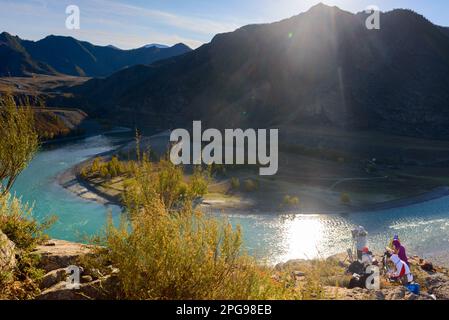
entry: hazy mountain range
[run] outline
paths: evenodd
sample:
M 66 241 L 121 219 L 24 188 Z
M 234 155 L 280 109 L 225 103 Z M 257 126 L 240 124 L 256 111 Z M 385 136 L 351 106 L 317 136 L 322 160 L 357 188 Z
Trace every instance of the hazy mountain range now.
M 138 123 L 170 127 L 191 124 L 192 120 L 202 120 L 208 125 L 216 127 L 275 127 L 309 125 L 327 125 L 351 129 L 369 129 L 411 136 L 449 138 L 449 28 L 435 25 L 419 14 L 409 10 L 399 9 L 381 14 L 380 30 L 368 30 L 365 25 L 366 13 L 355 14 L 321 4 L 304 13 L 275 23 L 244 26 L 233 32 L 216 35 L 211 42 L 193 51 L 181 44 L 165 49 L 152 45 L 133 50 L 121 50 L 96 46 L 70 38 L 50 36 L 38 42 L 24 41 L 4 33 L 0 36 L 0 73 L 53 72 L 75 75 L 103 76 L 119 69 L 123 69 L 103 79 L 92 79 L 82 85 L 64 89 L 70 94 L 47 101 L 50 105 L 79 107 L 93 116 L 115 119 L 121 123 Z
M 112 46 L 97 46 L 87 42 L 77 40 L 71 37 L 56 36 L 52 35 L 38 41 L 23 40 L 16 36 L 3 32 L 0 36 L 0 76 L 27 76 L 33 73 L 44 74 L 63 74 L 75 76 L 103 77 L 127 67 L 139 64 L 150 64 L 156 61 L 188 52 L 192 50 L 182 43 L 169 47 L 160 47 L 153 45 L 131 50 L 119 50 Z
M 397 10 L 381 13 L 381 30 L 368 30 L 365 25 L 367 15 L 363 13 L 355 14 L 320 4 L 306 12 L 282 21 L 269 24 L 249 25 L 232 32 L 215 36 L 211 42 L 187 54 L 160 61 L 149 66 L 136 66 L 119 72 L 105 79 L 94 79 L 73 89 L 76 99 L 56 102 L 86 108 L 88 112 L 124 119 L 124 113 L 130 121 L 155 121 L 170 126 L 181 121 L 187 123 L 194 119 L 201 119 L 211 125 L 219 127 L 258 127 L 309 124 L 322 124 L 348 128 L 366 128 L 414 136 L 449 137 L 449 42 L 448 29 L 434 25 L 422 16 L 409 10 Z

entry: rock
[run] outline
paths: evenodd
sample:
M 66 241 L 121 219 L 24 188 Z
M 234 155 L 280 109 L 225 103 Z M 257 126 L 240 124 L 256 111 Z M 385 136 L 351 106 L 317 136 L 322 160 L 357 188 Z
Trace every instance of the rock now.
M 92 282 L 93 280 L 92 276 L 88 275 L 85 275 L 81 276 L 81 282 L 84 283 Z
M 340 287 L 333 287 L 327 286 L 324 287 L 326 298 L 336 300 L 372 300 L 376 299 L 375 293 L 371 291 L 364 289 L 359 288 L 353 289 L 344 288 Z
M 52 270 L 63 268 L 66 268 L 71 265 L 76 265 L 79 259 L 80 258 L 92 252 L 92 247 L 87 245 L 60 240 L 51 240 L 45 244 L 38 246 L 35 253 L 41 256 L 40 267 L 44 269 L 47 273 Z
M 425 283 L 428 290 L 428 293 L 435 296 L 437 300 L 449 300 L 449 277 L 440 273 L 436 273 L 425 278 Z
M 406 294 L 407 290 L 405 287 L 401 286 L 400 287 L 396 287 L 389 289 L 385 289 L 381 291 L 383 291 L 385 296 L 385 300 L 403 300 Z
M 67 272 L 65 268 L 58 268 L 60 269 L 53 270 L 47 273 L 41 281 L 40 283 L 40 287 L 41 289 L 45 289 L 49 288 L 66 279 L 67 275 Z
M 432 263 L 425 260 L 423 260 L 420 264 L 420 266 L 424 271 L 433 272 L 435 271 L 435 269 Z
M 81 283 L 78 289 L 73 289 L 67 288 L 67 283 L 63 281 L 42 292 L 40 295 L 35 298 L 38 300 L 99 300 L 112 299 L 116 297 L 115 294 L 117 292 L 118 280 L 115 276 L 108 275 L 108 276 L 102 278 L 88 283 Z
M 438 287 L 445 283 L 448 283 L 449 281 L 449 277 L 439 273 L 435 273 L 437 274 L 429 275 L 429 276 L 425 278 L 425 284 L 428 289 L 431 290 L 436 287 Z
M 304 272 L 300 271 L 296 271 L 298 270 L 292 272 L 292 274 L 293 276 L 298 278 L 301 277 L 305 277 L 306 274 Z
M 11 271 L 16 265 L 15 250 L 15 245 L 0 229 L 0 271 L 5 272 Z
M 278 263 L 275 267 L 276 270 L 281 271 L 279 270 L 289 269 L 293 269 L 297 266 L 299 265 L 299 266 L 310 263 L 307 261 L 309 260 L 301 259 L 292 259 L 294 260 L 290 260 L 284 263 Z

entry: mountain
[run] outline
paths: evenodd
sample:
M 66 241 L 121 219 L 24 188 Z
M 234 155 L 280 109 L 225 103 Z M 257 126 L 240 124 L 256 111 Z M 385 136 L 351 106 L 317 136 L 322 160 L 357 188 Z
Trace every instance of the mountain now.
M 77 40 L 71 37 L 54 36 L 52 35 L 38 41 L 23 40 L 3 32 L 0 36 L 0 55 L 1 61 L 0 76 L 25 76 L 32 73 L 53 74 L 62 74 L 78 76 L 100 77 L 109 75 L 127 67 L 139 64 L 150 64 L 159 60 L 168 58 L 191 51 L 185 44 L 178 44 L 169 48 L 160 48 L 154 47 L 129 50 L 122 50 L 109 46 L 97 46 L 87 42 Z
M 449 37 L 449 27 L 440 27 L 440 30 L 444 33 Z
M 381 30 L 368 30 L 365 25 L 366 13 L 355 14 L 321 4 L 302 14 L 274 23 L 245 26 L 233 32 L 216 35 L 211 42 L 189 53 L 145 66 L 136 66 L 119 72 L 105 79 L 94 79 L 72 89 L 74 100 L 57 102 L 79 106 L 91 113 L 133 122 L 142 121 L 172 126 L 200 119 L 214 127 L 278 127 L 307 124 L 328 125 L 351 129 L 370 129 L 412 136 L 449 138 L 449 38 L 443 30 L 415 12 L 403 9 L 381 13 Z
M 169 48 L 169 46 L 163 44 L 151 43 L 153 44 L 149 44 L 144 46 L 145 48 L 149 48 L 154 47 L 162 49 Z
M 121 50 L 121 49 L 113 45 L 108 45 L 107 47 L 117 50 Z
M 37 73 L 50 74 L 57 72 L 46 64 L 41 62 L 35 61 L 22 45 L 22 41 L 20 38 L 12 36 L 7 33 L 0 33 L 0 76 L 15 76 L 33 72 Z

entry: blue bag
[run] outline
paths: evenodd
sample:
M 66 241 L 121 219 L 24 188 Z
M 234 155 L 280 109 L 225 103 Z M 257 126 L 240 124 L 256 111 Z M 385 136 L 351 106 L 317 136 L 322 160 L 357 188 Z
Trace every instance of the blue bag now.
M 406 285 L 406 288 L 411 292 L 417 295 L 421 294 L 420 293 L 420 288 L 419 284 L 415 284 L 417 283 L 413 284 L 410 284 Z

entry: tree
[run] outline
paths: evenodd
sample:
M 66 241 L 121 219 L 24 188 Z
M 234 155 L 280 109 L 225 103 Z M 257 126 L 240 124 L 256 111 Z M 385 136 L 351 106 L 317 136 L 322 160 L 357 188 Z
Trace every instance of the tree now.
M 14 98 L 10 95 L 2 95 L 0 98 L 0 194 L 4 195 L 8 193 L 12 187 L 17 177 L 21 172 L 29 163 L 37 151 L 39 146 L 38 136 L 34 124 L 34 114 L 32 110 L 29 106 L 17 107 Z

